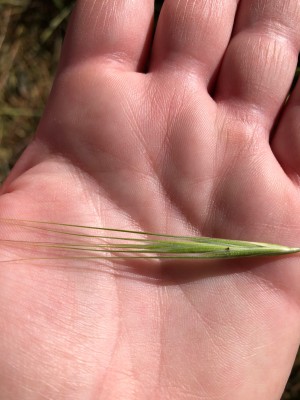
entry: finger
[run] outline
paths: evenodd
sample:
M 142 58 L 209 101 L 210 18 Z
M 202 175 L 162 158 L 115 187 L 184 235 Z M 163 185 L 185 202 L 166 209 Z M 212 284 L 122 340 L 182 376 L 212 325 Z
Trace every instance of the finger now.
M 224 62 L 220 72 L 215 97 L 216 101 L 220 102 L 236 110 L 246 109 L 248 115 L 252 112 L 259 115 L 264 127 L 269 130 L 274 122 L 274 120 L 286 97 L 295 72 L 300 44 L 300 5 L 299 0 L 264 0 L 245 0 L 241 4 L 237 19 L 233 37 L 224 58 Z
M 289 100 L 286 108 L 279 123 L 277 130 L 274 135 L 271 144 L 273 152 L 288 175 L 299 185 L 300 165 L 300 82 L 299 80 L 294 92 Z
M 142 69 L 146 59 L 152 33 L 152 24 L 154 9 L 154 0 L 78 0 L 72 16 L 65 42 L 62 64 L 77 63 L 92 58 L 98 61 L 103 62 L 115 63 L 115 65 L 128 70 L 133 70 Z
M 237 0 L 222 1 L 216 0 L 166 0 L 162 9 L 159 19 L 154 41 L 151 62 L 152 69 L 166 65 L 177 70 L 183 70 L 184 73 L 189 72 L 199 74 L 207 84 L 209 82 L 220 62 L 228 43 L 232 29 L 235 14 L 237 6 Z

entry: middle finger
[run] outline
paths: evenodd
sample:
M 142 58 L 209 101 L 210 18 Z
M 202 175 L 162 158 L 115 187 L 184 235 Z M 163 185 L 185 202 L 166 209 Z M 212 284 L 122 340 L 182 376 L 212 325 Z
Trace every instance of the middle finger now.
M 190 73 L 194 73 L 201 77 L 207 86 L 213 76 L 221 60 L 227 46 L 230 38 L 238 2 L 238 0 L 165 0 L 159 19 L 154 41 L 151 62 L 151 69 L 167 66 Z

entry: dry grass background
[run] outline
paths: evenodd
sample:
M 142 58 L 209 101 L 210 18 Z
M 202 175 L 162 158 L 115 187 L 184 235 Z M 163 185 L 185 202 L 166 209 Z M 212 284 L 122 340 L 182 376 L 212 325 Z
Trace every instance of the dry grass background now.
M 74 0 L 0 0 L 0 135 L 0 183 L 3 181 L 23 150 L 29 142 L 35 130 L 51 87 L 60 54 L 62 42 L 67 22 Z M 282 400 L 300 400 L 300 355 L 296 359 L 292 373 Z M 164 0 L 156 0 L 156 11 L 158 11 Z
M 71 9 L 72 0 L 0 0 L 0 19 L 1 23 L 0 30 L 0 182 L 2 181 L 28 142 L 34 132 L 49 92 L 60 53 L 63 34 L 65 29 L 66 21 Z

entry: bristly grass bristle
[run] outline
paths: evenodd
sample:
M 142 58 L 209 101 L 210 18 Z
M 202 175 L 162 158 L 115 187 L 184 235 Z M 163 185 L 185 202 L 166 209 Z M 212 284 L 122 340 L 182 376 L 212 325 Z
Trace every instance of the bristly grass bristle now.
M 35 250 L 36 258 L 47 251 L 47 258 L 57 258 L 60 254 L 61 258 L 73 257 L 77 259 L 81 258 L 154 259 L 221 259 L 266 256 L 276 256 L 297 253 L 300 249 L 280 245 L 265 243 L 204 237 L 182 236 L 104 227 L 76 225 L 43 221 L 39 221 L 8 219 L 1 219 L 0 223 L 8 228 L 3 231 L 8 233 L 7 237 L 0 237 L 0 244 L 4 247 Z M 57 255 L 57 251 L 62 252 Z

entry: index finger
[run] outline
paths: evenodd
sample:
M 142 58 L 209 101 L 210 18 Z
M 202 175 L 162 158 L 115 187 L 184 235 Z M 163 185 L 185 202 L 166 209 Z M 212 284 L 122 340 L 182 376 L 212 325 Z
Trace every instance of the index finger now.
M 126 70 L 136 70 L 143 69 L 143 65 L 146 60 L 152 34 L 152 27 L 154 8 L 154 0 L 78 0 L 72 15 L 68 31 L 66 36 L 64 52 L 63 53 L 62 64 L 79 63 L 91 58 L 100 63 L 107 63 Z

